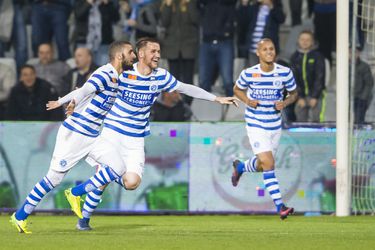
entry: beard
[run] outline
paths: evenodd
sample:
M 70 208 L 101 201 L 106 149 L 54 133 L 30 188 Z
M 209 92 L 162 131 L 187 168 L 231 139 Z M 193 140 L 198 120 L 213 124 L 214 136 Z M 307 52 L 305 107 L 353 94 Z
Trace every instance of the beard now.
M 132 70 L 133 68 L 133 63 L 128 61 L 125 61 L 125 59 L 122 63 L 122 69 L 123 71 Z

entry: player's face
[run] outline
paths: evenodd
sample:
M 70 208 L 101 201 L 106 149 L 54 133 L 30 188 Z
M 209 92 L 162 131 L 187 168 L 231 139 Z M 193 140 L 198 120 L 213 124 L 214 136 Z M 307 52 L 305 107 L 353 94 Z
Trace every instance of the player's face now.
M 275 59 L 276 55 L 276 53 L 274 45 L 271 41 L 261 41 L 258 45 L 257 51 L 256 53 L 259 58 L 260 63 L 261 62 L 268 63 L 273 63 Z
M 160 45 L 157 43 L 153 43 L 149 42 L 144 49 L 144 56 L 143 60 L 144 64 L 145 64 L 152 69 L 154 69 L 158 67 L 158 63 L 160 59 Z
M 122 63 L 122 68 L 124 71 L 127 70 L 132 69 L 134 61 L 135 61 L 136 57 L 136 56 L 134 52 L 133 47 L 130 45 L 125 45 L 123 50 L 122 53 L 122 58 L 121 65 Z
M 313 44 L 313 37 L 310 35 L 312 34 L 304 33 L 300 35 L 298 40 L 298 44 L 300 48 L 300 49 L 304 50 L 308 50 L 308 49 L 312 48 Z

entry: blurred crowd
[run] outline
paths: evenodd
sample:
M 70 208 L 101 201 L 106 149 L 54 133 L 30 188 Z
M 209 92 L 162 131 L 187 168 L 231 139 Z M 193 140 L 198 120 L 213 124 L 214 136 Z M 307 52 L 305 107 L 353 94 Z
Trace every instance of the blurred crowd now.
M 332 68 L 336 39 L 336 0 L 122 0 L 0 0 L 0 120 L 63 120 L 63 109 L 52 112 L 44 110 L 47 100 L 53 100 L 81 86 L 97 67 L 106 63 L 109 44 L 115 40 L 127 40 L 133 43 L 138 39 L 145 36 L 158 38 L 162 45 L 162 57 L 167 63 L 168 70 L 179 80 L 185 83 L 196 84 L 210 92 L 216 82 L 221 82 L 222 95 L 233 96 L 233 83 L 238 78 L 235 74 L 244 68 L 257 64 L 256 46 L 260 39 L 267 37 L 273 40 L 279 55 L 278 62 L 292 68 L 298 85 L 299 99 L 295 104 L 287 109 L 284 116 L 287 122 L 321 122 L 324 118 L 327 75 Z M 354 98 L 357 123 L 364 123 L 365 114 L 372 99 L 373 77 L 370 66 L 360 58 L 360 53 L 365 45 L 364 34 L 358 25 L 355 61 L 356 69 Z M 176 93 L 163 93 L 154 106 L 152 113 L 152 119 L 162 121 L 186 121 L 192 117 L 191 105 L 192 100 Z M 280 26 L 285 24 L 287 7 L 290 14 L 290 28 L 298 31 L 293 44 L 286 44 L 283 48 L 280 39 Z M 285 46 L 293 47 L 291 53 L 283 53 Z M 6 54 L 11 54 L 14 60 L 6 59 Z M 304 23 L 304 19 L 311 20 L 311 25 Z M 239 60 L 244 63 L 239 65 L 234 62 Z M 194 74 L 198 76 L 198 82 L 195 82 Z

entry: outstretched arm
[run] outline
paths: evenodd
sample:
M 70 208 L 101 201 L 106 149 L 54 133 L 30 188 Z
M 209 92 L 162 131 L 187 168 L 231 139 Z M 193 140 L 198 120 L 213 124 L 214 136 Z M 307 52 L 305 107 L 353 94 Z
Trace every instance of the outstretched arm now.
M 74 103 L 77 104 L 85 97 L 95 92 L 97 90 L 96 89 L 93 85 L 89 84 L 84 84 L 82 87 L 73 91 L 61 98 L 56 101 L 50 101 L 46 104 L 47 110 L 50 110 L 55 109 L 66 103 L 71 101 L 74 100 Z
M 217 102 L 221 104 L 233 104 L 236 106 L 238 106 L 237 102 L 235 97 L 218 97 L 196 86 L 179 82 L 178 86 L 176 90 L 181 93 L 192 97 L 195 98 L 211 101 L 213 101 Z

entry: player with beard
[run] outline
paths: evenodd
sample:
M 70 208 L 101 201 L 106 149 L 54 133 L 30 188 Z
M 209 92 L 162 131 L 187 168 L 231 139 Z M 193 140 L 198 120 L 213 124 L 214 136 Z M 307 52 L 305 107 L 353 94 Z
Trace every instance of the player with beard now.
M 117 95 L 119 75 L 125 70 L 131 69 L 136 57 L 131 44 L 127 42 L 114 42 L 110 45 L 109 52 L 109 63 L 100 67 L 95 71 L 81 88 L 70 93 L 57 101 L 51 101 L 46 105 L 48 110 L 56 108 L 67 102 L 72 101 L 72 105 L 75 105 L 75 110 L 63 123 L 60 127 L 57 135 L 56 142 L 49 170 L 45 176 L 34 187 L 28 195 L 24 203 L 11 217 L 10 221 L 17 229 L 21 233 L 31 233 L 28 228 L 27 218 L 46 194 L 59 185 L 66 174 L 73 167 L 93 149 L 94 142 L 99 135 L 103 120 L 113 104 Z
M 87 193 L 97 201 L 101 200 L 99 195 L 98 197 L 95 192 L 99 190 L 98 188 L 111 182 L 117 179 L 121 176 L 125 189 L 130 190 L 136 189 L 141 182 L 144 169 L 145 158 L 144 145 L 144 137 L 150 134 L 150 130 L 149 119 L 151 107 L 162 91 L 170 92 L 177 91 L 192 97 L 220 103 L 221 104 L 237 104 L 234 97 L 218 97 L 200 88 L 190 84 L 186 84 L 178 81 L 166 70 L 158 67 L 158 63 L 160 59 L 160 44 L 156 39 L 150 38 L 142 38 L 137 42 L 136 49 L 139 62 L 133 65 L 133 69 L 123 72 L 119 79 L 119 92 L 114 104 L 105 119 L 103 130 L 93 150 L 89 155 L 92 159 L 101 164 L 101 169 L 87 181 L 71 189 L 66 190 L 66 196 L 73 210 L 80 219 L 87 219 L 96 207 L 91 203 L 84 203 L 83 212 L 80 208 L 80 196 Z

